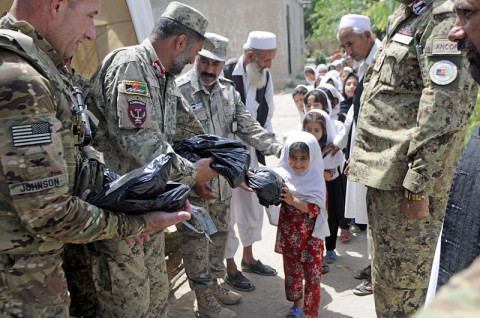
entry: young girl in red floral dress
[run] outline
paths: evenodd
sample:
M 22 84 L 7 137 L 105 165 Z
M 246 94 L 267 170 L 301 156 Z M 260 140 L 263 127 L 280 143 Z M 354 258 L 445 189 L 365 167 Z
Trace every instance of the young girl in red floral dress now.
M 325 184 L 323 174 L 323 160 L 319 144 L 313 135 L 306 132 L 294 132 L 287 139 L 278 166 L 274 169 L 284 178 L 284 184 L 279 218 L 275 251 L 283 255 L 285 278 L 285 288 L 287 300 L 294 302 L 286 317 L 301 317 L 302 311 L 306 317 L 317 317 L 320 304 L 320 284 L 322 269 L 324 247 L 323 238 L 329 235 L 329 232 L 325 208 Z M 305 287 L 302 281 L 305 280 Z

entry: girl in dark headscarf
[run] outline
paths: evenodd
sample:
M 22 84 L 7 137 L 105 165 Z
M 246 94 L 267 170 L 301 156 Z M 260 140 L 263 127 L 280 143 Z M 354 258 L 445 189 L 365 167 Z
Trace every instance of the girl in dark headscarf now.
M 342 95 L 346 99 L 340 103 L 340 114 L 338 115 L 338 119 L 343 122 L 345 122 L 346 114 L 347 114 L 349 109 L 353 102 L 353 98 L 354 92 L 358 84 L 358 77 L 355 73 L 351 73 L 346 76 L 346 77 L 343 83 L 343 87 L 344 87 Z

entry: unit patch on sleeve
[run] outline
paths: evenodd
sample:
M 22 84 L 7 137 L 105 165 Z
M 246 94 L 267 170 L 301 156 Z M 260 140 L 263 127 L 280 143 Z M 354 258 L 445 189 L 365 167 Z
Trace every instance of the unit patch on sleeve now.
M 125 85 L 124 89 L 124 93 L 129 94 L 133 94 L 137 95 L 148 96 L 148 91 L 147 84 L 144 82 L 130 81 L 124 81 L 124 85 Z
M 438 85 L 443 85 L 441 86 L 447 85 L 451 83 L 456 79 L 458 72 L 456 65 L 450 61 L 446 60 L 442 60 L 432 65 L 429 72 L 430 78 L 432 82 Z
M 128 116 L 130 120 L 133 124 L 136 127 L 140 127 L 144 124 L 147 119 L 147 109 L 146 104 L 144 101 L 136 99 L 128 99 L 128 109 L 127 107 Z
M 14 147 L 32 146 L 52 143 L 51 134 L 50 123 L 46 122 L 37 122 L 35 123 L 12 126 L 11 129 L 12 138 Z

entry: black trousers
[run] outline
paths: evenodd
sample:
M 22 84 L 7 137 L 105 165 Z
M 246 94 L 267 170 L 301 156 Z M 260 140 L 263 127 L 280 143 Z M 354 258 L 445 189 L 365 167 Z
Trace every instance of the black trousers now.
M 326 185 L 328 194 L 328 219 L 327 217 L 330 232 L 330 236 L 325 238 L 326 250 L 328 251 L 332 251 L 336 248 L 336 244 L 338 229 L 340 226 L 343 229 L 348 229 L 349 225 L 348 226 L 349 220 L 344 217 L 345 207 L 345 187 L 346 183 L 344 174 L 342 174 L 335 179 L 330 181 L 326 181 Z

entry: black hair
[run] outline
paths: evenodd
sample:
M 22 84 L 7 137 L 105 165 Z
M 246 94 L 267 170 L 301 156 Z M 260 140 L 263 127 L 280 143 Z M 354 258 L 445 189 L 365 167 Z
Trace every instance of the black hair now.
M 304 96 L 308 93 L 308 89 L 306 87 L 302 86 L 299 86 L 295 88 L 292 93 L 292 96 L 294 96 L 298 94 L 304 95 Z
M 310 156 L 309 152 L 309 148 L 307 144 L 303 142 L 296 142 L 292 144 L 291 143 L 289 150 L 289 154 L 294 151 L 301 151 L 302 153 L 306 153 L 309 157 Z
M 315 97 L 314 102 L 317 103 L 321 103 L 324 111 L 328 112 L 328 103 L 325 94 L 324 94 L 316 89 L 314 89 L 306 94 L 304 98 L 304 104 L 306 105 L 308 102 L 308 98 L 312 95 Z
M 318 112 L 312 111 L 313 112 L 308 112 L 305 116 L 303 120 L 302 127 L 304 131 L 306 126 L 309 122 L 313 122 L 318 123 L 320 124 L 322 128 L 323 134 L 319 141 L 318 141 L 321 148 L 325 147 L 327 142 L 328 135 L 327 128 L 326 120 L 323 115 Z
M 187 45 L 192 45 L 198 41 L 203 39 L 203 36 L 199 33 L 180 23 L 174 20 L 164 17 L 160 17 L 155 25 L 152 33 L 158 38 L 165 39 L 171 37 L 180 35 L 185 34 L 187 38 Z

